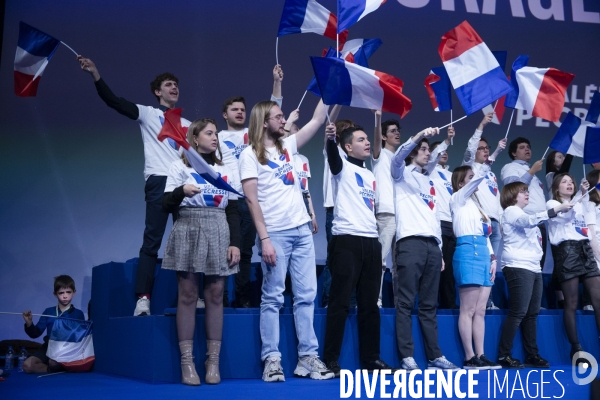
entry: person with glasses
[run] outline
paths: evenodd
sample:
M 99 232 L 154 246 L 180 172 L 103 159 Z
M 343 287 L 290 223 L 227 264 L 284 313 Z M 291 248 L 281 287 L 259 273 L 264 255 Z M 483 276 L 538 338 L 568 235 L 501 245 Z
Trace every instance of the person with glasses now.
M 541 233 L 538 227 L 541 221 L 545 221 L 571 209 L 573 205 L 567 202 L 557 205 L 549 210 L 533 214 L 528 214 L 523 210 L 529 203 L 529 192 L 527 184 L 520 182 L 513 182 L 504 186 L 501 192 L 501 204 L 504 211 L 500 221 L 503 234 L 503 244 L 501 262 L 501 268 L 507 283 L 509 295 L 509 313 L 503 325 L 498 352 L 498 363 L 504 368 L 523 368 L 523 364 L 519 360 L 512 357 L 512 349 L 517 330 L 521 327 L 522 340 L 526 355 L 525 364 L 530 367 L 541 368 L 548 368 L 550 364 L 539 355 L 536 339 L 537 335 L 537 317 L 539 313 L 543 291 L 542 269 L 540 263 L 543 253 L 542 248 Z
M 293 155 L 311 139 L 325 120 L 327 110 L 321 100 L 317 106 L 311 120 L 295 134 L 283 139 L 286 120 L 277 102 L 263 101 L 256 104 L 251 111 L 249 127 L 249 146 L 240 154 L 240 175 L 246 200 L 258 234 L 256 242 L 261 260 L 261 266 L 263 275 L 260 311 L 261 358 L 264 362 L 263 381 L 268 382 L 285 381 L 279 348 L 279 310 L 283 306 L 286 272 L 290 273 L 294 298 L 293 312 L 298 343 L 298 363 L 293 375 L 321 380 L 334 378 L 334 373 L 327 369 L 318 356 L 318 344 L 313 325 L 314 315 L 314 301 L 317 289 L 315 255 L 312 234 L 308 226 L 310 218 L 306 211 L 293 163 Z M 325 130 L 329 133 L 336 129 L 331 123 Z
M 482 208 L 491 220 L 492 233 L 489 238 L 495 255 L 498 254 L 501 240 L 499 221 L 502 211 L 500 204 L 500 194 L 496 175 L 490 170 L 481 182 L 479 187 L 478 194 Z M 475 174 L 479 170 L 488 159 L 495 159 L 500 152 L 505 149 L 507 140 L 505 139 L 500 140 L 494 153 L 490 155 L 490 147 L 486 139 L 482 136 L 484 128 L 492 121 L 494 112 L 486 114 L 470 139 L 467 146 L 462 165 L 471 166 Z M 497 309 L 493 303 L 491 297 L 487 301 L 486 309 Z

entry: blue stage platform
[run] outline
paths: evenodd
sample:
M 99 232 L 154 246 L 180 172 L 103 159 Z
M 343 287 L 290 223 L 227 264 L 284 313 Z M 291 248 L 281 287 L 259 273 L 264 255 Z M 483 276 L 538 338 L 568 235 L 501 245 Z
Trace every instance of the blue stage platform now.
M 94 322 L 94 340 L 96 359 L 94 371 L 152 382 L 180 382 L 179 351 L 174 316 L 177 294 L 175 273 L 157 268 L 155 284 L 151 305 L 152 317 L 131 317 L 136 301 L 133 292 L 137 259 L 123 263 L 107 263 L 93 268 L 92 289 L 92 318 Z M 226 309 L 224 321 L 224 336 L 221 357 L 221 374 L 224 379 L 260 379 L 262 372 L 260 356 L 259 309 Z M 546 310 L 538 317 L 538 341 L 541 354 L 553 365 L 567 365 L 570 346 L 566 338 L 560 310 Z M 459 364 L 464 357 L 457 326 L 458 312 L 441 310 L 437 313 L 440 346 L 448 359 Z M 296 339 L 291 308 L 291 298 L 286 295 L 286 307 L 282 308 L 280 320 L 281 334 L 280 349 L 283 355 L 282 363 L 286 376 L 291 376 L 297 362 Z M 381 357 L 390 364 L 399 365 L 395 339 L 395 309 L 384 307 L 381 311 Z M 359 368 L 356 314 L 351 314 L 347 323 L 342 354 L 339 361 L 342 368 L 353 370 Z M 594 317 L 590 311 L 578 314 L 578 328 L 582 347 L 600 360 L 600 349 Z M 491 359 L 496 357 L 502 322 L 506 316 L 505 310 L 487 312 L 485 352 Z M 194 354 L 198 371 L 203 376 L 206 347 L 205 342 L 203 310 L 198 310 Z M 413 336 L 415 340 L 415 359 L 423 367 L 426 363 L 417 317 L 413 316 Z M 319 343 L 324 343 L 326 309 L 316 308 L 314 324 Z M 497 304 L 502 304 L 505 290 L 502 286 L 503 278 L 498 274 L 495 297 Z M 523 350 L 519 334 L 515 342 L 514 357 L 523 359 Z M 384 305 L 390 305 L 391 290 L 388 286 L 384 291 Z M 258 296 L 258 282 L 254 282 L 254 295 Z M 229 293 L 234 293 L 230 282 Z

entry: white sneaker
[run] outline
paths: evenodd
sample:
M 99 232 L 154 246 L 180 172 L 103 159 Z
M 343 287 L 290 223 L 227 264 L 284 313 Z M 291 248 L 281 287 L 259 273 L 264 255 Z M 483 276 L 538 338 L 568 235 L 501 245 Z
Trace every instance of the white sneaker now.
M 134 316 L 147 316 L 151 315 L 150 310 L 150 301 L 146 296 L 142 296 L 144 297 L 139 298 L 136 304 L 136 307 L 134 311 Z
M 205 303 L 203 299 L 199 298 L 197 300 L 196 308 L 205 308 Z
M 401 360 L 401 364 L 400 369 L 406 370 L 408 372 L 415 370 L 419 370 L 420 372 L 420 369 L 418 365 L 415 361 L 413 357 L 406 357 Z
M 592 305 L 587 305 L 583 307 L 583 310 L 586 311 L 594 311 L 594 309 Z
M 310 356 L 301 357 L 298 361 L 297 367 L 294 371 L 294 375 L 298 377 L 309 377 L 316 380 L 322 380 L 331 379 L 335 377 L 334 372 L 328 369 L 323 362 L 319 359 L 317 355 Z
M 490 305 L 490 306 L 485 309 L 490 310 L 499 310 L 500 308 L 496 306 L 492 301 Z
M 377 304 L 378 307 L 381 308 L 382 308 L 382 299 L 378 299 Z
M 268 382 L 284 382 L 285 380 L 282 367 L 280 361 L 282 360 L 278 357 L 270 357 L 265 360 L 265 364 L 262 377 L 263 381 Z
M 443 356 L 442 356 L 430 361 L 428 361 L 428 369 L 443 370 L 459 370 L 460 368 L 455 365 L 448 360 Z

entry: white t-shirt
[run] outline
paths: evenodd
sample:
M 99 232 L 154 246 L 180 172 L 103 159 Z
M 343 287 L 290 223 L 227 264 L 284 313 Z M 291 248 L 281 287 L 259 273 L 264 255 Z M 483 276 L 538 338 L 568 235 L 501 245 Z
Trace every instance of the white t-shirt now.
M 388 213 L 393 214 L 395 210 L 394 205 L 394 197 L 393 180 L 391 174 L 391 161 L 394 155 L 393 152 L 384 147 L 381 151 L 379 157 L 376 159 L 371 156 L 371 162 L 375 179 L 378 185 L 376 193 L 375 206 L 376 213 Z
M 223 159 L 224 164 L 229 167 L 233 174 L 232 179 L 237 186 L 231 186 L 240 193 L 243 193 L 241 185 L 241 181 L 239 178 L 239 160 L 241 152 L 248 146 L 248 129 L 244 128 L 243 130 L 237 131 L 223 130 L 218 133 L 219 144 Z
M 510 206 L 504 210 L 501 220 L 501 225 L 503 241 L 502 255 L 501 259 L 502 263 L 501 267 L 523 268 L 536 273 L 541 273 L 542 271 L 540 264 L 543 254 L 541 232 L 537 226 L 543 221 L 548 219 L 547 211 L 534 214 L 528 214 L 517 206 Z
M 329 167 L 328 159 L 325 148 L 323 151 L 324 159 L 323 189 L 323 207 L 325 208 L 334 207 L 333 194 L 331 183 L 332 177 L 331 171 Z M 347 159 L 346 153 L 338 146 L 337 146 L 339 154 L 343 159 Z
M 550 243 L 557 246 L 562 242 L 566 240 L 574 240 L 579 241 L 584 240 L 588 240 L 588 223 L 592 224 L 596 224 L 596 216 L 594 210 L 588 208 L 587 195 L 582 202 L 578 202 L 574 198 L 575 203 L 574 207 L 566 213 L 559 213 L 557 217 L 550 219 L 548 225 L 548 234 Z M 561 204 L 555 200 L 549 200 L 546 204 L 547 209 L 551 209 Z
M 481 203 L 481 207 L 488 216 L 499 221 L 502 214 L 502 209 L 500 203 L 500 193 L 496 176 L 490 169 L 489 172 L 485 175 L 478 188 L 477 195 Z M 483 167 L 483 164 L 475 162 L 472 165 L 473 172 L 476 173 L 479 169 Z
M 349 235 L 378 238 L 377 225 L 374 210 L 376 194 L 376 184 L 375 177 L 372 172 L 365 168 L 359 167 L 342 158 L 343 166 L 341 172 L 337 175 L 333 175 L 332 185 L 335 208 L 332 230 L 332 235 Z
M 525 176 L 525 181 L 522 182 L 528 185 L 529 195 L 529 204 L 524 209 L 525 212 L 529 214 L 535 214 L 546 210 L 546 200 L 544 192 L 544 185 L 535 175 L 531 176 L 528 172 L 530 168 L 528 164 L 521 160 L 513 160 L 513 162 L 505 165 L 501 171 L 501 178 L 504 184 L 505 185 L 512 182 L 519 181 L 521 177 Z
M 170 165 L 175 161 L 180 160 L 181 152 L 180 146 L 175 143 L 173 139 L 168 138 L 163 141 L 158 141 L 158 136 L 164 123 L 164 112 L 158 108 L 137 104 L 139 115 L 137 121 L 139 123 L 143 141 L 145 162 L 144 169 L 144 179 L 147 180 L 151 175 L 162 176 L 168 176 Z M 181 123 L 186 131 L 191 122 L 181 117 Z
M 268 158 L 268 165 L 263 165 L 259 163 L 253 149 L 249 146 L 240 154 L 240 176 L 242 180 L 253 178 L 257 178 L 258 201 L 261 208 L 268 232 L 275 232 L 295 228 L 310 221 L 302 196 L 297 175 L 294 168 L 292 155 L 297 153 L 296 134 L 283 139 L 284 154 L 278 154 L 276 147 L 267 148 Z
M 298 153 L 293 156 L 294 162 L 294 166 L 297 175 L 299 179 L 300 188 L 303 193 L 308 193 L 309 191 L 308 181 L 311 177 L 309 161 L 304 155 Z
M 442 165 L 437 164 L 431 175 L 431 179 L 433 180 L 435 189 L 439 216 L 441 221 L 452 222 L 452 218 L 450 210 L 450 200 L 453 193 L 452 185 L 451 181 L 452 177 L 452 172 L 449 171 L 447 165 L 445 169 Z
M 234 200 L 238 197 L 234 193 L 221 189 L 217 188 L 203 178 L 192 168 L 185 165 L 181 159 L 171 164 L 167 178 L 165 192 L 171 192 L 182 185 L 191 184 L 199 188 L 202 191 L 190 198 L 185 197 L 179 207 L 209 207 L 224 208 L 227 206 L 229 197 Z M 217 172 L 221 174 L 221 178 L 231 185 L 234 183 L 231 179 L 231 170 L 225 165 L 215 165 L 212 168 Z

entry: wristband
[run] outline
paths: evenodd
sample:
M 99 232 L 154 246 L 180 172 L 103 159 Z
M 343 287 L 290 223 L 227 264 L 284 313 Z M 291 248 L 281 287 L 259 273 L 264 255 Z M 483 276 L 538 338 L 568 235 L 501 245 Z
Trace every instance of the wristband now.
M 271 238 L 268 236 L 259 240 L 261 241 L 261 242 L 265 240 Z

